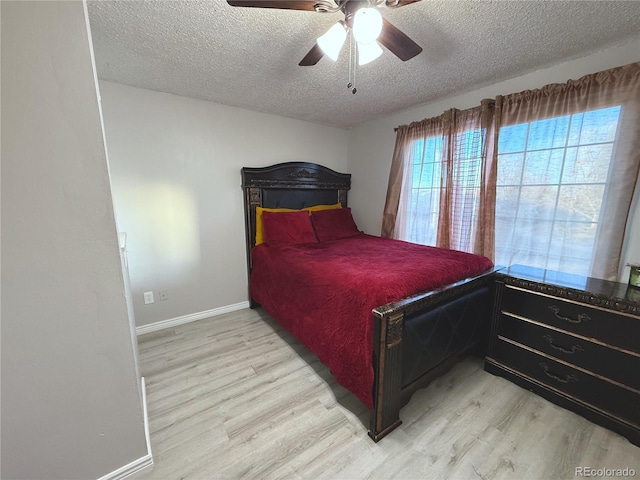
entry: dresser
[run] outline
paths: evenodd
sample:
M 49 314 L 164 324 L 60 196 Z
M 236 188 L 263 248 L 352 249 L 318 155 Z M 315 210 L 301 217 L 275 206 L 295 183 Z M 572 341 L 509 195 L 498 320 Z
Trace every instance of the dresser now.
M 485 371 L 501 376 L 553 402 L 626 437 L 634 444 L 640 446 L 640 290 L 626 284 L 515 265 L 501 271 L 496 275 L 495 298 L 488 354 L 485 361 Z

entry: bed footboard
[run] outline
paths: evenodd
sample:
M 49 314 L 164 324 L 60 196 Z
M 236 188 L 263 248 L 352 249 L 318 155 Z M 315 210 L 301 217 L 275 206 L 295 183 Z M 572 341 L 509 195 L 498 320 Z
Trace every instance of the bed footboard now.
M 491 288 L 494 270 L 478 277 L 461 281 L 442 289 L 379 307 L 373 310 L 374 328 L 374 342 L 373 363 L 375 375 L 374 390 L 374 408 L 371 412 L 369 436 L 377 442 L 402 423 L 399 416 L 400 409 L 407 403 L 414 392 L 423 387 L 455 365 L 462 355 L 486 341 L 491 309 Z
M 374 309 L 374 404 L 374 409 L 371 413 L 369 435 L 376 443 L 403 422 L 399 420 L 401 383 L 402 377 L 402 333 L 404 321 L 404 315 L 403 311 L 385 314 Z

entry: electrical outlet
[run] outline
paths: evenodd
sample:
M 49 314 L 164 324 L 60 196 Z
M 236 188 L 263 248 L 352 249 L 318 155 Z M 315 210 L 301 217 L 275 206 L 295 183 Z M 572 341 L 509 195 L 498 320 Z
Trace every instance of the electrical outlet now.
M 150 304 L 154 303 L 154 296 L 153 291 L 148 291 L 150 292 L 145 292 L 143 293 L 144 299 L 144 303 L 146 304 Z
M 168 300 L 168 292 L 165 288 L 165 290 L 161 290 L 158 292 L 159 300 L 162 301 Z

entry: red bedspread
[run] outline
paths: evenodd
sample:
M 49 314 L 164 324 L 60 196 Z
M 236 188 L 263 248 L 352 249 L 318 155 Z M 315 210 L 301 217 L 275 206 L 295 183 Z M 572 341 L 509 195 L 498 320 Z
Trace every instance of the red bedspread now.
M 372 391 L 374 376 L 372 363 L 373 331 L 372 308 L 480 274 L 494 265 L 488 258 L 457 251 L 447 250 L 362 234 L 351 238 L 312 244 L 279 246 L 259 245 L 252 250 L 253 267 L 250 279 L 250 290 L 252 298 L 259 303 L 303 344 L 317 355 L 320 360 L 329 367 L 338 382 L 357 396 L 367 408 L 373 409 Z

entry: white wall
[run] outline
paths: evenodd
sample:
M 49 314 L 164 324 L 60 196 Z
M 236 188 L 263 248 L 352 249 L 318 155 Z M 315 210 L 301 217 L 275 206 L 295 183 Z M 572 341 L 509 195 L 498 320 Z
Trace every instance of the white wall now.
M 101 477 L 147 454 L 143 423 L 106 160 L 85 6 L 82 2 L 1 2 L 1 57 L 2 173 L 1 198 L 2 232 L 2 340 L 1 455 L 2 479 L 87 479 Z
M 101 93 L 115 207 L 119 230 L 127 233 L 127 247 L 136 321 L 139 326 L 248 301 L 246 270 L 245 238 L 240 169 L 244 166 L 264 166 L 280 162 L 305 161 L 320 163 L 343 173 L 347 168 L 348 131 L 344 130 L 163 93 L 101 81 Z M 143 305 L 144 291 L 154 291 L 157 300 L 153 304 Z M 168 301 L 158 301 L 158 291 L 167 289 Z
M 395 127 L 439 115 L 449 108 L 467 109 L 480 104 L 482 99 L 541 87 L 551 83 L 563 83 L 570 79 L 575 79 L 587 74 L 635 62 L 640 60 L 640 35 L 637 40 L 618 47 L 608 49 L 589 56 L 574 60 L 453 97 L 407 110 L 395 115 L 369 122 L 350 130 L 348 171 L 353 175 L 350 204 L 359 217 L 359 226 L 368 233 L 379 235 L 381 230 L 382 216 L 385 201 L 388 178 L 395 141 Z M 638 213 L 638 201 L 635 201 L 635 210 L 631 215 L 635 220 L 628 232 L 624 263 L 631 261 L 640 262 L 640 221 Z M 628 267 L 621 272 L 620 280 L 626 282 L 628 278 Z

